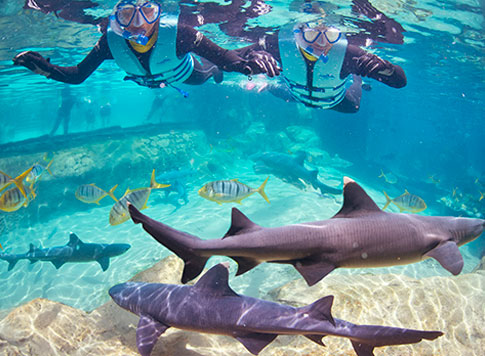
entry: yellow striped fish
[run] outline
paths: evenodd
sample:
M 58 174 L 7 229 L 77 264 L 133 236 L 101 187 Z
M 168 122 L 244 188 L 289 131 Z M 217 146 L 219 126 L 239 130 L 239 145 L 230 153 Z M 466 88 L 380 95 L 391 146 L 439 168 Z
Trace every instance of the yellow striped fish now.
M 146 204 L 150 195 L 152 189 L 159 189 L 168 187 L 171 185 L 164 184 L 160 184 L 155 181 L 155 170 L 153 170 L 151 178 L 150 187 L 146 188 L 140 188 L 132 190 L 128 188 L 122 197 L 115 203 L 110 212 L 109 219 L 110 225 L 117 225 L 123 223 L 129 219 L 129 213 L 127 209 L 127 201 L 134 205 L 137 209 L 141 210 L 147 208 Z
M 240 182 L 236 179 L 230 180 L 220 180 L 207 183 L 197 192 L 200 196 L 208 200 L 213 201 L 219 204 L 232 202 L 241 203 L 242 200 L 257 192 L 269 203 L 270 202 L 264 191 L 264 189 L 269 178 L 268 176 L 258 189 L 251 188 L 245 184 Z
M 19 188 L 18 187 L 14 187 L 5 191 L 0 197 L 0 210 L 8 212 L 12 212 L 17 210 L 21 208 L 22 206 L 27 207 L 30 202 L 35 198 L 35 195 L 32 184 L 31 186 L 24 186 L 24 190 L 27 195 L 27 198 L 23 196 Z
M 116 185 L 107 192 L 104 190 L 98 187 L 93 183 L 90 184 L 85 184 L 78 187 L 75 193 L 76 198 L 81 201 L 85 203 L 93 203 L 99 205 L 99 201 L 103 199 L 104 197 L 109 196 L 116 202 L 119 200 L 113 194 L 118 185 Z
M 405 193 L 393 199 L 390 198 L 385 191 L 383 192 L 385 196 L 387 201 L 385 205 L 382 210 L 386 209 L 391 202 L 395 204 L 399 208 L 400 212 L 407 211 L 414 213 L 416 213 L 426 210 L 427 206 L 423 199 L 416 195 L 411 194 L 405 189 Z
M 13 183 L 14 184 L 15 184 L 25 199 L 27 199 L 27 195 L 26 191 L 25 186 L 23 183 L 24 180 L 31 171 L 32 167 L 27 170 L 17 177 L 13 179 L 8 175 L 1 171 L 0 172 L 0 192 L 2 191 Z M 35 193 L 34 196 L 35 198 Z
M 44 166 L 38 163 L 34 164 L 29 174 L 27 175 L 25 180 L 30 183 L 35 183 L 40 180 L 41 177 L 45 171 L 48 171 L 51 176 L 53 175 L 50 169 L 50 167 L 53 161 L 53 157 L 46 166 Z

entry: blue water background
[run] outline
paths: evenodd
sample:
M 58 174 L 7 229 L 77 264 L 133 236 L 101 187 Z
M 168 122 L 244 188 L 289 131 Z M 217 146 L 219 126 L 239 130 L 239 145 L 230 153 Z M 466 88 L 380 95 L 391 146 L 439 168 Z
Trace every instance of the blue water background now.
M 174 206 L 162 202 L 162 192 L 153 192 L 146 214 L 179 229 L 207 238 L 218 238 L 228 230 L 231 204 L 220 206 L 202 199 L 196 192 L 208 180 L 237 178 L 253 187 L 259 186 L 266 176 L 253 173 L 248 154 L 271 149 L 263 140 L 251 148 L 233 137 L 242 137 L 251 125 L 264 124 L 268 137 L 276 135 L 291 125 L 314 131 L 321 141 L 320 149 L 351 163 L 350 167 L 319 166 L 320 177 L 337 186 L 345 173 L 363 184 L 381 207 L 385 202 L 382 189 L 395 198 L 407 189 L 423 198 L 430 207 L 422 214 L 484 217 L 485 198 L 479 202 L 480 192 L 485 193 L 485 127 L 483 123 L 485 116 L 485 34 L 482 8 L 478 0 L 462 3 L 435 1 L 419 1 L 410 6 L 407 2 L 381 1 L 374 5 L 401 23 L 406 30 L 404 45 L 377 44 L 371 47 L 372 52 L 404 67 L 408 80 L 407 87 L 395 90 L 372 80 L 364 80 L 372 86 L 372 90 L 363 92 L 360 112 L 350 115 L 306 108 L 274 98 L 267 92 L 258 93 L 246 90 L 247 78 L 241 75 L 227 75 L 223 86 L 210 82 L 201 87 L 191 87 L 188 100 L 169 89 L 163 89 L 167 99 L 159 118 L 151 118 L 151 124 L 161 119 L 164 125 L 186 123 L 189 128 L 203 131 L 211 148 L 219 151 L 219 175 L 197 175 L 188 181 L 189 203 L 173 213 Z M 45 297 L 84 309 L 91 310 L 106 301 L 109 286 L 127 279 L 170 254 L 130 221 L 113 228 L 106 221 L 112 204 L 105 200 L 101 207 L 84 205 L 73 198 L 65 215 L 56 209 L 56 200 L 54 196 L 40 198 L 29 206 L 29 215 L 43 214 L 27 226 L 5 212 L 0 216 L 8 225 L 1 230 L 0 241 L 10 253 L 26 252 L 30 243 L 46 247 L 66 244 L 71 230 L 86 242 L 113 243 L 129 243 L 133 246 L 125 255 L 112 259 L 110 269 L 103 273 L 97 264 L 68 264 L 57 270 L 50 264 L 21 262 L 9 273 L 5 262 L 0 261 L 0 282 L 5 290 L 0 297 L 0 309 L 9 309 L 37 297 Z M 2 43 L 0 54 L 0 145 L 47 135 L 52 126 L 61 100 L 62 85 L 11 65 L 11 58 L 21 50 L 37 50 L 57 64 L 71 65 L 80 61 L 96 42 L 100 35 L 93 26 L 75 24 L 41 13 L 22 9 L 19 2 L 4 1 L 1 11 L 0 36 Z M 155 92 L 123 81 L 124 75 L 113 61 L 106 61 L 88 80 L 70 90 L 80 103 L 73 109 L 70 129 L 73 133 L 102 128 L 98 111 L 100 106 L 110 103 L 111 113 L 108 126 L 132 127 L 145 124 Z M 322 198 L 311 190 L 303 192 L 272 177 L 267 189 L 271 205 L 256 195 L 245 200 L 241 209 L 259 225 L 272 226 L 330 218 L 339 208 L 342 199 Z M 239 291 L 254 295 L 263 295 L 270 288 L 300 276 L 289 266 L 264 265 L 231 282 Z M 96 183 L 106 189 L 118 183 L 117 197 L 129 186 L 149 179 L 150 171 L 127 171 L 119 173 L 119 182 L 103 182 L 103 176 L 96 177 Z M 447 275 L 433 260 L 410 266 L 381 271 L 408 274 L 419 277 L 433 273 Z M 485 248 L 483 237 L 462 249 L 466 258 L 466 271 L 471 271 Z M 292 21 L 298 14 L 288 17 L 287 2 L 271 2 L 275 10 L 266 22 L 281 24 Z M 230 48 L 241 46 L 240 42 L 228 40 L 212 24 L 204 29 L 211 38 Z M 378 177 L 381 169 L 399 176 L 399 184 L 388 184 Z M 350 4 L 339 0 L 340 12 L 350 16 Z M 102 4 L 106 14 L 115 2 L 110 1 Z M 87 122 L 92 115 L 97 118 L 91 128 Z M 65 181 L 65 186 L 72 190 L 74 182 Z M 430 175 L 440 180 L 439 184 L 431 183 Z M 275 282 L 268 275 L 284 276 Z M 2 171 L 10 172 L 14 167 L 0 167 Z M 47 145 L 45 151 L 56 149 Z M 177 169 L 166 166 L 160 170 Z M 223 259 L 211 259 L 212 264 Z

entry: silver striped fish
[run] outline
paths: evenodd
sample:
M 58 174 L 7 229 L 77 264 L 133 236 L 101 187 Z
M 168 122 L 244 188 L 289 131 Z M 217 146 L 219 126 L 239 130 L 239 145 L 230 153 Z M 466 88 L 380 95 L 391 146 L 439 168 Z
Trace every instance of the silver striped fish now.
M 393 199 L 390 198 L 385 191 L 383 192 L 387 200 L 385 205 L 382 210 L 386 209 L 391 202 L 399 208 L 400 212 L 407 211 L 414 213 L 416 213 L 426 210 L 427 206 L 423 199 L 416 195 L 411 194 L 405 189 L 405 193 Z
M 24 196 L 18 187 L 14 187 L 9 189 L 4 192 L 0 197 L 0 210 L 8 212 L 12 212 L 17 210 L 21 208 L 22 206 L 27 207 L 30 202 L 35 198 L 35 194 L 32 186 L 24 186 L 25 192 L 27 195 L 27 197 Z
M 127 201 L 134 205 L 137 209 L 141 210 L 147 208 L 146 204 L 150 195 L 151 190 L 165 188 L 171 186 L 166 184 L 160 184 L 155 181 L 155 170 L 153 170 L 151 178 L 150 187 L 146 188 L 140 188 L 132 190 L 128 188 L 122 197 L 115 203 L 110 212 L 109 219 L 110 225 L 117 225 L 122 223 L 128 220 L 130 215 L 127 209 Z
M 32 167 L 13 179 L 8 175 L 0 170 L 0 192 L 2 191 L 12 184 L 12 183 L 15 184 L 26 200 L 28 196 L 28 195 L 26 191 L 26 187 L 23 183 L 24 180 L 31 171 Z M 34 196 L 35 198 L 35 193 Z
M 115 202 L 119 200 L 113 194 L 118 185 L 116 185 L 109 190 L 108 192 L 98 187 L 93 183 L 89 184 L 86 184 L 79 186 L 75 193 L 76 198 L 81 201 L 85 203 L 93 203 L 99 205 L 99 201 L 105 197 L 110 196 Z
M 199 195 L 208 200 L 213 201 L 219 204 L 232 202 L 241 203 L 242 200 L 257 192 L 269 203 L 270 202 L 264 191 L 264 189 L 269 178 L 268 176 L 258 189 L 252 188 L 245 184 L 240 182 L 236 179 L 230 180 L 222 180 L 206 183 L 198 192 Z

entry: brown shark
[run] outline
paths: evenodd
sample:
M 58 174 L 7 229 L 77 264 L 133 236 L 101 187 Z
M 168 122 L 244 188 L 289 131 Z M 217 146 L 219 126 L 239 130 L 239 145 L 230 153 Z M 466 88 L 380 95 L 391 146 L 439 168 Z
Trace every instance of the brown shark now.
M 292 264 L 311 287 L 336 268 L 358 268 L 402 265 L 417 262 L 427 258 L 434 258 L 447 270 L 455 276 L 461 272 L 464 262 L 458 247 L 477 238 L 484 230 L 485 220 L 481 219 L 450 217 L 437 217 L 383 212 L 357 183 L 345 176 L 343 193 L 344 197 L 343 205 L 339 212 L 331 219 L 272 228 L 264 228 L 252 222 L 235 207 L 232 211 L 232 225 L 222 239 L 204 240 L 197 237 L 174 229 L 142 214 L 132 205 L 128 206 L 133 222 L 142 224 L 144 229 L 160 243 L 172 251 L 186 262 L 182 278 L 183 284 L 191 280 L 201 273 L 208 259 L 214 255 L 222 255 L 230 257 L 238 263 L 237 276 L 264 262 Z

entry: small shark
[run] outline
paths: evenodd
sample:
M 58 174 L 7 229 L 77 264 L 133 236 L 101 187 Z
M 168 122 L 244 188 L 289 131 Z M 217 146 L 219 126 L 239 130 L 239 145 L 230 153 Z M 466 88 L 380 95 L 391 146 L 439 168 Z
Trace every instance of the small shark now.
M 357 183 L 348 177 L 344 177 L 343 206 L 333 218 L 320 221 L 270 228 L 261 227 L 250 220 L 237 209 L 233 207 L 231 227 L 222 239 L 204 240 L 197 237 L 174 229 L 142 214 L 133 206 L 129 206 L 131 217 L 135 223 L 141 223 L 144 229 L 158 241 L 185 261 L 182 283 L 186 283 L 199 275 L 208 259 L 214 255 L 222 255 L 230 257 L 238 263 L 237 275 L 243 274 L 263 262 L 290 264 L 294 266 L 310 286 L 316 283 L 337 268 L 359 268 L 401 265 L 418 262 L 426 258 L 434 258 L 447 270 L 455 276 L 461 272 L 464 262 L 458 247 L 475 239 L 482 234 L 485 227 L 485 219 L 422 216 L 408 214 L 383 212 Z
M 185 204 L 187 204 L 188 200 L 186 188 L 186 183 L 187 179 L 193 177 L 197 173 L 194 169 L 187 168 L 183 169 L 168 171 L 156 176 L 156 181 L 162 181 L 167 184 L 171 185 L 164 190 L 165 194 L 165 198 L 167 198 L 171 192 L 175 192 L 178 196 L 177 199 L 183 199 Z
M 218 264 L 205 273 L 194 286 L 186 286 L 137 282 L 129 282 L 112 287 L 109 291 L 110 296 L 119 306 L 140 316 L 136 334 L 137 347 L 141 356 L 149 356 L 160 335 L 170 327 L 200 332 L 232 336 L 242 343 L 250 353 L 256 355 L 279 335 L 302 335 L 323 346 L 322 337 L 329 335 L 349 338 L 358 356 L 372 356 L 374 347 L 417 343 L 424 339 L 433 340 L 442 335 L 441 331 L 425 331 L 373 325 L 357 325 L 346 321 L 333 318 L 331 311 L 333 296 L 324 297 L 307 306 L 297 308 L 236 294 L 228 284 L 228 271 L 227 264 Z
M 295 186 L 300 189 L 304 189 L 306 184 L 310 185 L 314 188 L 318 190 L 323 194 L 327 193 L 334 194 L 340 194 L 341 190 L 327 185 L 321 182 L 318 178 L 318 170 L 309 170 L 304 165 L 304 161 L 306 157 L 306 152 L 300 151 L 294 155 L 272 152 L 266 152 L 250 156 L 251 160 L 255 161 L 253 168 L 256 173 L 272 174 L 282 180 Z
M 82 242 L 75 233 L 70 233 L 70 240 L 66 245 L 43 249 L 35 248 L 33 244 L 30 244 L 30 248 L 27 253 L 19 254 L 0 254 L 0 259 L 9 262 L 8 271 L 12 270 L 18 261 L 24 259 L 28 260 L 32 263 L 40 261 L 46 261 L 50 262 L 58 269 L 67 262 L 88 262 L 97 261 L 104 272 L 109 268 L 110 258 L 123 254 L 131 247 L 129 244 L 108 244 L 86 243 Z

